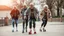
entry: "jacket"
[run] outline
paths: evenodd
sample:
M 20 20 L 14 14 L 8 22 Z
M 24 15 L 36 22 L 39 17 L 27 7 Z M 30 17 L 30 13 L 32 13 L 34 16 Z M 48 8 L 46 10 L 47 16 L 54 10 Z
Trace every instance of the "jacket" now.
M 10 14 L 13 20 L 14 19 L 18 19 L 20 14 L 19 10 L 15 9 L 17 10 L 13 9 Z

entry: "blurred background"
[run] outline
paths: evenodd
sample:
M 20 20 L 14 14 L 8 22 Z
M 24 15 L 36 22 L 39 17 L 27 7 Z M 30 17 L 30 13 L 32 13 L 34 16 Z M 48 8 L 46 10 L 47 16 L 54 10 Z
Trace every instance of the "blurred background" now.
M 49 8 L 51 12 L 51 17 L 53 17 L 48 20 L 52 22 L 52 21 L 56 21 L 59 22 L 57 21 L 62 22 L 64 21 L 64 3 L 63 5 L 64 1 L 64 0 L 0 0 L 0 23 L 3 22 L 4 22 L 5 17 L 8 17 L 8 20 L 12 19 L 11 18 L 10 13 L 14 6 L 16 6 L 20 12 L 24 4 L 28 5 L 26 6 L 28 7 L 30 3 L 33 3 L 36 8 L 38 9 L 39 13 L 39 15 L 46 4 Z M 20 19 L 20 21 L 21 21 L 21 20 Z
M 42 36 L 42 35 L 45 36 L 64 36 L 64 0 L 0 0 L 0 36 Z M 30 35 L 27 33 L 22 34 L 22 18 L 19 18 L 18 29 L 19 31 L 18 32 L 14 32 L 13 34 L 12 30 L 12 26 L 10 13 L 14 6 L 16 6 L 19 11 L 21 12 L 21 11 L 23 7 L 23 5 L 27 5 L 25 6 L 29 7 L 30 2 L 31 3 L 36 7 L 39 12 L 39 17 L 42 10 L 43 10 L 45 6 L 48 6 L 51 12 L 51 16 L 49 17 L 52 17 L 48 19 L 48 21 L 47 25 L 45 29 L 46 29 L 46 32 L 40 32 L 39 30 L 42 23 L 42 21 L 36 21 L 36 30 L 37 34 L 35 35 L 34 34 Z M 28 26 L 28 33 L 29 31 L 29 24 Z

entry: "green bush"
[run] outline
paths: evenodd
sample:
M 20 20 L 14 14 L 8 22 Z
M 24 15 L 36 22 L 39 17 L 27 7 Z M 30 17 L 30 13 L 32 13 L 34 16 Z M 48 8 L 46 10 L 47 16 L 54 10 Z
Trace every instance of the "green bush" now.
M 60 18 L 60 16 L 53 16 L 55 17 L 51 17 L 54 18 Z
M 61 16 L 64 17 L 64 15 Z

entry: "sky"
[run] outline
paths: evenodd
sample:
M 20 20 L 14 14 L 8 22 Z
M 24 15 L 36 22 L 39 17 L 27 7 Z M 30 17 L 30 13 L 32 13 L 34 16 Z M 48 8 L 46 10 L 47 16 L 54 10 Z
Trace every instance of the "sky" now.
M 0 5 L 12 6 L 13 4 L 13 0 L 0 0 Z M 19 2 L 21 1 L 17 0 L 17 3 L 21 3 Z
M 12 1 L 13 0 L 0 0 L 0 5 L 10 5 Z

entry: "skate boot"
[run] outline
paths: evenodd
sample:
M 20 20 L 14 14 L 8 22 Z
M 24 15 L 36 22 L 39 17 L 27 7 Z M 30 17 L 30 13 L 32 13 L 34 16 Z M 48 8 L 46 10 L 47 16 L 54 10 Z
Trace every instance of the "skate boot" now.
M 43 32 L 46 32 L 46 29 L 43 28 Z
M 24 33 L 24 30 L 21 32 Z
M 14 30 L 11 31 L 14 32 Z
M 32 30 L 30 30 L 29 34 L 32 34 Z
M 36 32 L 33 33 L 36 34 Z
M 42 29 L 40 29 L 40 32 L 42 32 Z
M 18 32 L 18 30 L 15 31 Z
M 34 34 L 36 34 L 36 31 L 34 27 Z
M 27 30 L 26 31 L 27 33 Z

